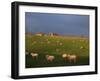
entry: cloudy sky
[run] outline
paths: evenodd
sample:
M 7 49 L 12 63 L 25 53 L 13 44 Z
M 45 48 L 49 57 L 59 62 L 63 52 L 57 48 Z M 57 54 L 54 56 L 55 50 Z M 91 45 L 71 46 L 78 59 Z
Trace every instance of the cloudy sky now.
M 85 36 L 89 36 L 89 16 L 87 15 L 79 15 L 65 14 L 61 14 L 45 13 L 37 13 L 29 12 L 25 12 L 25 28 L 26 32 L 30 32 L 34 34 L 34 33 L 39 32 L 49 33 L 52 32 L 57 33 L 63 35 L 74 35 L 81 36 L 81 35 Z

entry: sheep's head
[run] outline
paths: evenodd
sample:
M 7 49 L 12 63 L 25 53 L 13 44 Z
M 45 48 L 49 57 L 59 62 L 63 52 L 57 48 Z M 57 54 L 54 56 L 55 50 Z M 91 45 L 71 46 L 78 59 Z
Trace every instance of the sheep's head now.
M 63 58 L 67 57 L 67 54 L 63 54 L 62 56 Z

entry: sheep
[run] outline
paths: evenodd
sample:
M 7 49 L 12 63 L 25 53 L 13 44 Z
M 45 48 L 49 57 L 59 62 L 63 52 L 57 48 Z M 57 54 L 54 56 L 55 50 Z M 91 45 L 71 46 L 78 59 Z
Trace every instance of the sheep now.
M 76 60 L 76 55 L 64 54 L 62 54 L 62 58 L 70 62 L 74 62 L 75 64 Z
M 69 62 L 74 62 L 75 64 L 77 56 L 75 55 L 68 55 L 68 58 Z
M 36 53 L 31 53 L 32 58 L 34 59 L 38 57 L 38 54 Z
M 46 55 L 46 60 L 52 62 L 53 61 L 55 57 L 52 55 Z

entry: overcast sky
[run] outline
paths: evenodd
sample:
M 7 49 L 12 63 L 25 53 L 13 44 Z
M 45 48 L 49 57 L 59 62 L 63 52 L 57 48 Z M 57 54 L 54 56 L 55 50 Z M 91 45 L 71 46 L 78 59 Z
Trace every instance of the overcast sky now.
M 89 16 L 87 15 L 79 15 L 65 14 L 61 14 L 45 13 L 37 13 L 29 12 L 25 12 L 25 26 L 26 32 L 34 33 L 39 32 L 49 33 L 52 32 L 57 33 L 63 35 L 76 35 L 81 36 L 81 35 L 85 36 L 89 36 Z

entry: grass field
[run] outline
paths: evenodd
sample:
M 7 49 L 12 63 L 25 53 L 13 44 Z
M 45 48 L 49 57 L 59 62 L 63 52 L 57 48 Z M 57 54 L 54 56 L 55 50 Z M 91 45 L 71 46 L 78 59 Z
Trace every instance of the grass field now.
M 38 53 L 38 57 L 37 59 L 33 59 L 31 55 L 29 54 L 30 55 L 26 55 L 25 63 L 26 63 L 25 67 L 28 68 L 43 67 L 48 67 L 63 66 L 68 66 L 83 65 L 89 65 L 89 42 L 88 38 L 84 37 L 80 37 L 76 36 L 78 37 L 70 36 L 53 36 L 55 37 L 48 36 L 44 36 L 28 35 L 26 33 L 25 41 L 25 45 L 26 49 L 25 50 L 30 53 Z M 77 56 L 76 62 L 74 63 L 75 62 L 71 62 L 71 63 L 62 58 L 62 54 L 64 54 L 64 53 L 72 55 L 70 54 L 73 54 Z M 45 57 L 45 55 L 49 55 L 47 54 L 52 55 L 56 58 L 51 62 L 47 61 Z

